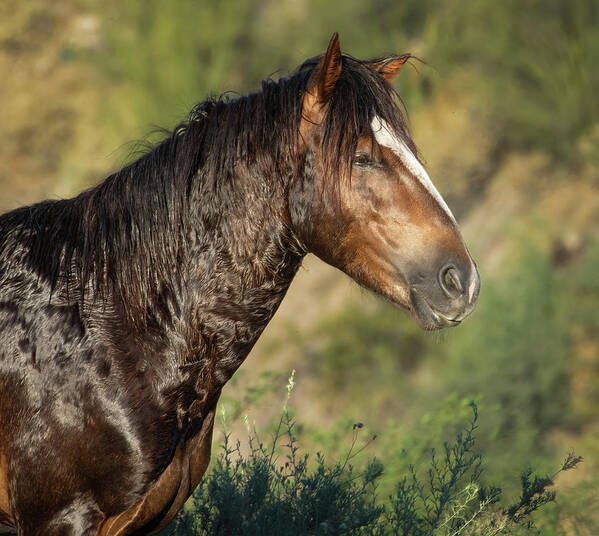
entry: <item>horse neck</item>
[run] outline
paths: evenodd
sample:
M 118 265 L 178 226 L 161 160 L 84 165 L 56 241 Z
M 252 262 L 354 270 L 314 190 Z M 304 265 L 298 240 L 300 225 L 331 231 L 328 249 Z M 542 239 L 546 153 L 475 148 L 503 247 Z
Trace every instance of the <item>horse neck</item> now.
M 196 208 L 195 227 L 190 233 L 187 300 L 186 324 L 193 334 L 182 357 L 185 362 L 212 361 L 214 379 L 222 385 L 243 361 L 276 311 L 301 263 L 304 253 L 290 228 L 284 183 L 278 179 L 266 179 L 260 172 L 243 169 L 219 185 L 218 192 L 207 191 L 207 186 L 201 184 L 191 201 Z

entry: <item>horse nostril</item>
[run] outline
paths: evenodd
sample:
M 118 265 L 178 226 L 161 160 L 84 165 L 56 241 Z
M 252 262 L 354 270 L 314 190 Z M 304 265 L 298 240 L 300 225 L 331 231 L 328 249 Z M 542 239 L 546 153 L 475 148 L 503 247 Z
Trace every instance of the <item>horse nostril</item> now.
M 459 275 L 459 273 L 455 267 L 450 265 L 442 269 L 440 273 L 440 283 L 443 290 L 448 297 L 454 299 L 462 296 L 464 290 Z

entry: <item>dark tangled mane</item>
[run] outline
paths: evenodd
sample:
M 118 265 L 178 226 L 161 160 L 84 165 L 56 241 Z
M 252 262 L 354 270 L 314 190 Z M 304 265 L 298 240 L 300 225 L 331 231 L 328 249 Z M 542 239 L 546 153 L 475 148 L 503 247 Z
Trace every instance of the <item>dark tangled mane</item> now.
M 168 300 L 184 283 L 185 246 L 191 232 L 200 232 L 198 217 L 207 232 L 219 217 L 227 217 L 223 210 L 225 185 L 233 184 L 237 165 L 243 165 L 257 172 L 253 174 L 261 180 L 287 180 L 301 167 L 299 131 L 304 93 L 318 58 L 307 60 L 291 77 L 263 81 L 261 91 L 233 99 L 225 98 L 207 100 L 194 107 L 186 121 L 176 126 L 167 137 L 139 159 L 113 174 L 101 183 L 72 199 L 48 201 L 15 210 L 0 217 L 0 283 L 12 263 L 24 262 L 70 302 L 79 301 L 83 309 L 99 300 L 106 305 L 108 296 L 113 296 L 131 322 L 145 323 L 156 305 Z M 381 117 L 416 151 L 407 131 L 400 99 L 388 83 L 366 63 L 343 55 L 343 70 L 328 104 L 323 126 L 322 151 L 324 167 L 330 177 L 348 177 L 352 159 L 359 135 L 370 133 L 370 124 L 374 115 Z

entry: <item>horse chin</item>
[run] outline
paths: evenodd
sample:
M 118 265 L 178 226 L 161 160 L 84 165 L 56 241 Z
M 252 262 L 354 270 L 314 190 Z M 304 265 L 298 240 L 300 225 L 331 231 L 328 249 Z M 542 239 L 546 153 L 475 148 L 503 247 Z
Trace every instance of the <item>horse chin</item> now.
M 383 297 L 394 305 L 409 312 L 416 323 L 423 331 L 433 331 L 456 326 L 460 324 L 462 319 L 456 320 L 449 318 L 435 308 L 427 301 L 422 292 L 412 287 L 408 289 L 396 285 L 384 290 L 375 290 L 376 293 Z
M 414 320 L 420 328 L 426 331 L 431 331 L 443 329 L 449 327 L 454 327 L 460 324 L 462 320 L 457 320 L 449 318 L 433 307 L 426 299 L 422 293 L 415 289 L 410 289 L 410 300 L 411 304 L 410 311 Z

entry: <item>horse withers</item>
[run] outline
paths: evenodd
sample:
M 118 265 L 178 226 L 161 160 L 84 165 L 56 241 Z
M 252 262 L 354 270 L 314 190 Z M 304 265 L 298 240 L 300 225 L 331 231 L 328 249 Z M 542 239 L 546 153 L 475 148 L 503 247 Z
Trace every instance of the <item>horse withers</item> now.
M 223 385 L 240 366 L 277 309 L 305 255 L 310 251 L 347 274 L 356 282 L 410 311 L 417 323 L 426 331 L 456 325 L 472 311 L 479 291 L 478 274 L 451 213 L 422 166 L 407 129 L 399 99 L 389 83 L 410 55 L 362 61 L 341 54 L 336 33 L 323 56 L 305 61 L 290 77 L 263 81 L 261 91 L 237 98 L 204 101 L 163 141 L 139 159 L 73 199 L 41 202 L 0 216 L 0 522 L 25 535 L 84 534 L 108 535 L 156 532 L 167 525 L 198 484 L 208 465 L 215 407 Z

